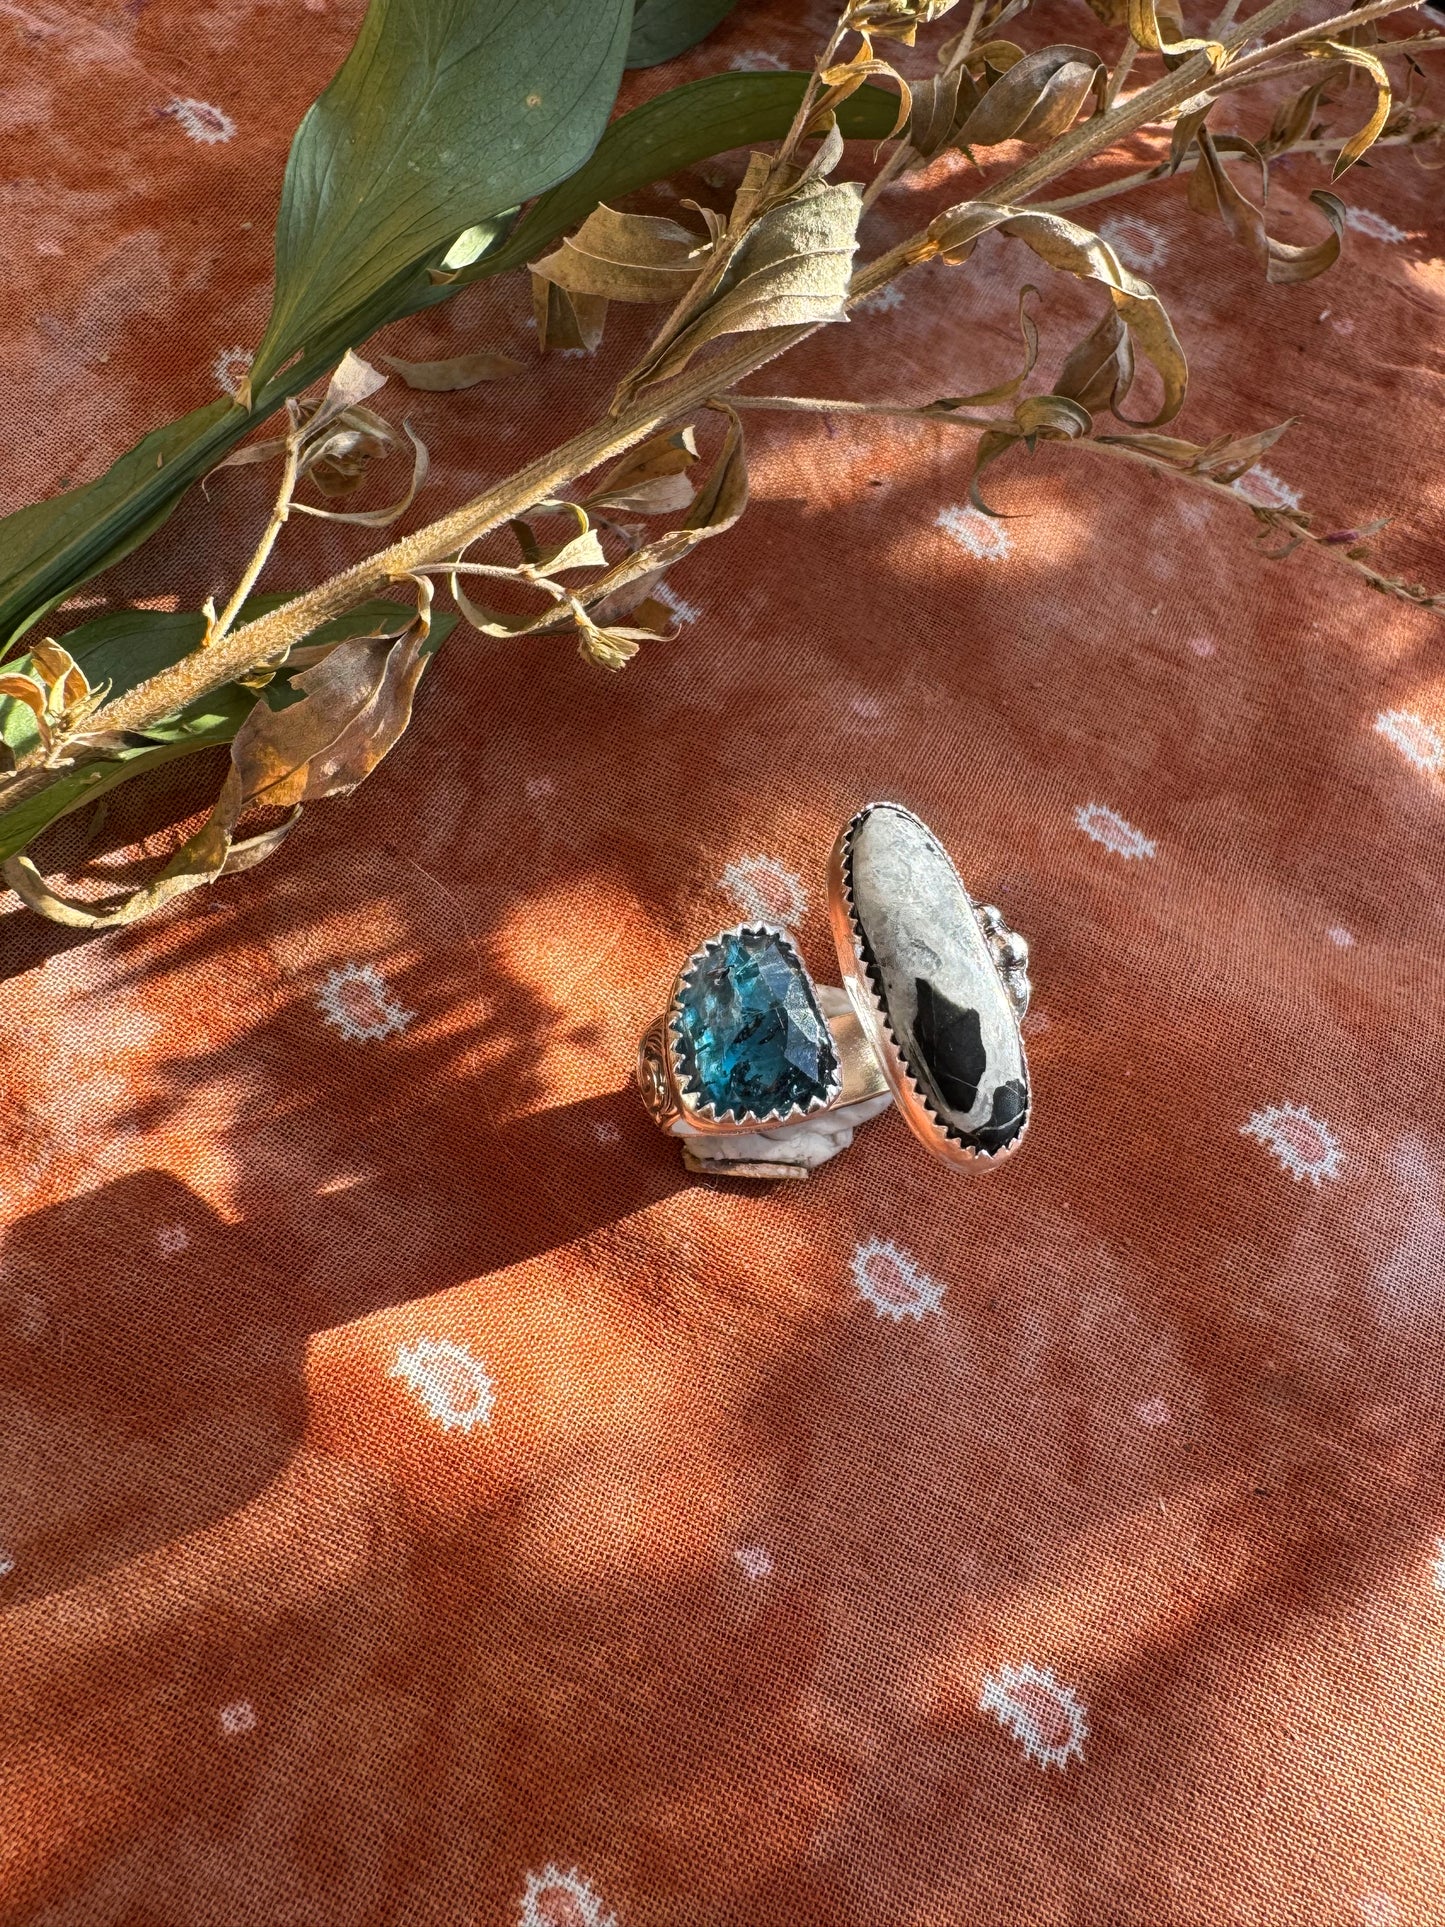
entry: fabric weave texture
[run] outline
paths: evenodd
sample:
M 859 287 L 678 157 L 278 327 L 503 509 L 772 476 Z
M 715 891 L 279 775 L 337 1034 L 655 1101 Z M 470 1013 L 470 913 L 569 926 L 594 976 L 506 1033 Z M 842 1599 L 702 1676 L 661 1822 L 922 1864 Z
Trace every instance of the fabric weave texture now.
M 353 799 L 314 807 L 278 856 L 131 929 L 87 937 L 0 902 L 5 1099 L 0 1118 L 0 1920 L 41 1927 L 1414 1927 L 1445 1921 L 1445 1120 L 1441 1107 L 1445 628 L 1309 557 L 1266 561 L 1234 508 L 1068 449 L 1015 455 L 989 472 L 995 520 L 968 506 L 968 438 L 915 423 L 749 414 L 754 502 L 668 581 L 679 633 L 608 677 L 562 638 L 505 645 L 458 628 L 424 679 L 411 732 Z M 358 0 L 31 0 L 0 6 L 7 298 L 0 320 L 5 509 L 99 472 L 145 429 L 237 382 L 266 318 L 271 224 L 291 130 L 351 43 Z M 1020 1157 L 984 1179 L 936 1167 L 891 1114 L 804 1185 L 690 1179 L 631 1087 L 634 1044 L 700 940 L 743 919 L 784 924 L 820 982 L 835 981 L 823 878 L 836 829 L 870 797 L 904 801 L 1032 947 L 1034 1121 Z M 1423 578 L 1442 571 L 1445 231 L 1436 176 L 1389 152 L 1340 185 L 1353 209 L 1343 264 L 1317 283 L 1274 289 L 1168 185 L 1084 210 L 1168 303 L 1192 358 L 1191 437 L 1303 416 L 1245 487 L 1344 527 L 1392 513 L 1391 566 Z M 526 276 L 509 276 L 387 332 L 371 355 L 515 354 L 527 375 L 453 395 L 383 389 L 373 404 L 429 443 L 434 471 L 411 522 L 435 517 L 600 413 L 650 317 L 616 308 L 598 356 L 536 358 Z M 992 235 L 965 268 L 924 267 L 755 381 L 757 391 L 924 399 L 987 387 L 1017 365 L 1017 288 L 1034 278 L 1053 366 L 1098 313 L 1094 296 Z M 81 598 L 82 610 L 224 598 L 265 517 L 272 474 L 237 469 Z M 150 873 L 215 795 L 225 760 L 208 754 L 58 829 L 46 865 L 118 889 Z M 747 3 L 684 62 L 628 78 L 624 105 L 694 72 L 808 60 L 829 8 Z M 301 589 L 377 545 L 374 533 L 293 519 L 261 586 Z M 969 190 L 958 156 L 869 215 L 870 250 Z M 1271 216 L 1295 238 L 1318 232 L 1309 159 L 1274 169 Z M 1030 40 L 1088 38 L 1082 7 L 1059 0 L 1021 22 Z M 741 156 L 678 183 L 723 206 Z

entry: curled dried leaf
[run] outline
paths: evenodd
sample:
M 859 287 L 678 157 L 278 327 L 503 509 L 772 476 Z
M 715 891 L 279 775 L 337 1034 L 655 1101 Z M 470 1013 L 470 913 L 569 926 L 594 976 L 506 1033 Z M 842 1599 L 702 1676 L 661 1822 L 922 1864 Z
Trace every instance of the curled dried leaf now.
M 1178 14 L 1167 8 L 1161 11 L 1152 0 L 1128 0 L 1127 21 L 1130 34 L 1140 47 L 1163 55 L 1167 63 L 1174 64 L 1194 53 L 1205 53 L 1215 72 L 1223 65 L 1227 57 L 1225 48 L 1217 41 L 1186 36 Z
M 1366 47 L 1329 39 L 1317 46 L 1307 43 L 1302 50 L 1307 57 L 1341 62 L 1365 71 L 1376 85 L 1376 102 L 1371 114 L 1363 126 L 1345 142 L 1333 165 L 1331 179 L 1336 180 L 1370 148 L 1384 129 L 1389 119 L 1392 102 L 1392 89 L 1388 73 L 1381 59 Z
M 908 143 L 922 158 L 931 159 L 955 143 L 957 126 L 974 110 L 982 96 L 964 67 L 956 67 L 914 84 L 912 109 L 907 132 Z
M 708 263 L 714 243 L 711 233 L 699 234 L 665 217 L 619 212 L 603 204 L 556 251 L 531 265 L 533 276 L 566 290 L 571 296 L 639 303 L 675 303 Z
M 590 353 L 598 346 L 604 330 L 607 304 L 605 299 L 594 296 L 571 294 L 556 283 L 535 275 L 531 278 L 539 350 L 582 350 Z
M 389 356 L 381 357 L 386 366 L 410 388 L 423 391 L 446 392 L 466 389 L 483 383 L 511 379 L 524 372 L 526 364 L 507 355 L 480 353 L 429 362 L 412 362 Z
M 1068 354 L 1055 385 L 1055 393 L 1073 399 L 1093 414 L 1107 408 L 1116 415 L 1134 380 L 1134 360 L 1131 336 L 1119 312 L 1111 307 L 1104 312 L 1092 330 Z
M 1091 91 L 1098 94 L 1108 75 L 1100 56 L 1087 48 L 1062 44 L 1027 53 L 1008 67 L 958 125 L 953 139 L 966 149 L 996 145 L 1009 140 L 1037 143 L 1053 140 L 1070 128 Z
M 1111 247 L 1100 236 L 1056 214 L 978 202 L 961 204 L 936 218 L 927 232 L 941 257 L 954 263 L 966 260 L 982 235 L 995 229 L 1023 241 L 1048 265 L 1105 286 L 1138 351 L 1156 368 L 1164 391 L 1161 408 L 1146 426 L 1172 419 L 1184 402 L 1188 378 L 1186 358 L 1168 316 L 1151 286 L 1122 266 Z
M 1329 83 L 1328 78 L 1315 83 L 1281 104 L 1276 113 L 1268 136 L 1259 144 L 1261 151 L 1268 159 L 1286 151 L 1312 134 L 1323 95 Z
M 347 511 L 325 509 L 293 500 L 290 506 L 293 511 L 331 520 L 369 527 L 383 527 L 399 518 L 411 505 L 425 481 L 429 468 L 429 452 L 409 424 L 404 424 L 404 432 L 411 444 L 414 452 L 412 475 L 406 491 L 399 501 L 385 508 Z
M 708 343 L 731 334 L 787 326 L 847 320 L 846 302 L 862 204 L 861 187 L 855 182 L 833 183 L 816 177 L 805 180 L 759 215 L 747 229 L 707 299 L 678 332 L 665 332 L 638 370 L 632 386 L 643 387 L 677 373 Z
M 1004 382 L 984 390 L 964 396 L 941 398 L 932 405 L 941 411 L 988 405 L 1010 399 L 1018 393 L 1037 361 L 1039 345 L 1038 329 L 1028 309 L 1029 298 L 1037 296 L 1039 290 L 1032 284 L 1025 284 L 1020 292 L 1018 306 L 1018 321 L 1024 348 L 1024 362 L 1018 373 Z
M 1269 235 L 1262 210 L 1241 191 L 1222 164 L 1221 148 L 1246 153 L 1265 169 L 1266 163 L 1258 151 L 1236 136 L 1217 139 L 1202 127 L 1197 136 L 1201 162 L 1189 179 L 1189 204 L 1199 212 L 1216 212 L 1229 233 L 1251 253 L 1271 283 L 1286 284 L 1307 281 L 1326 271 L 1338 259 L 1343 241 L 1345 208 L 1336 197 L 1322 190 L 1313 191 L 1308 199 L 1323 212 L 1332 230 L 1326 238 L 1309 246 L 1284 243 Z
M 583 499 L 587 509 L 604 508 L 646 515 L 679 512 L 691 506 L 695 492 L 686 472 L 699 458 L 695 432 L 691 424 L 665 430 L 629 451 Z
M 297 467 L 297 481 L 309 478 L 327 499 L 345 499 L 357 491 L 371 465 L 406 447 L 405 440 L 388 421 L 360 404 L 345 411 L 317 432 L 303 431 Z
M 52 889 L 29 859 L 19 854 L 4 863 L 4 876 L 28 905 L 53 921 L 88 929 L 134 923 L 177 897 L 214 880 L 252 867 L 274 851 L 294 826 L 304 802 L 352 791 L 391 749 L 409 723 L 415 689 L 425 666 L 430 620 L 430 585 L 422 584 L 416 616 L 400 634 L 348 638 L 332 646 L 321 661 L 291 680 L 302 699 L 273 710 L 262 694 L 238 730 L 231 746 L 231 765 L 216 804 L 200 829 L 179 848 L 154 881 L 121 899 L 94 905 L 68 900 Z M 254 837 L 236 842 L 233 832 L 246 808 L 289 805 L 291 813 L 281 824 Z
M 899 98 L 897 118 L 887 139 L 896 136 L 908 121 L 912 106 L 911 89 L 901 74 L 887 61 L 874 55 L 867 29 L 860 29 L 863 44 L 848 61 L 823 70 L 820 77 L 828 91 L 823 97 L 810 125 L 812 131 L 837 133 L 832 117 L 836 109 L 869 79 L 880 80 L 896 88 Z
M 641 642 L 665 632 L 668 619 L 651 595 L 670 568 L 700 543 L 735 526 L 748 501 L 748 481 L 741 424 L 732 408 L 716 403 L 729 422 L 723 445 L 684 522 L 639 546 L 582 588 L 571 590 L 549 578 L 559 565 L 532 546 L 532 562 L 520 570 L 459 560 L 448 570 L 454 595 L 467 620 L 483 634 L 503 638 L 553 634 L 577 628 L 582 655 L 608 669 L 621 669 L 636 653 Z M 550 597 L 552 606 L 535 616 L 511 616 L 480 605 L 469 597 L 459 578 L 472 575 L 526 582 Z
M 970 502 L 983 514 L 994 516 L 998 513 L 981 497 L 980 486 L 985 469 L 1011 448 L 1023 443 L 1032 453 L 1039 441 L 1076 440 L 1088 436 L 1093 428 L 1089 411 L 1071 398 L 1056 394 L 1026 398 L 1016 409 L 1013 422 L 1006 427 L 989 431 L 979 439 L 970 486 Z

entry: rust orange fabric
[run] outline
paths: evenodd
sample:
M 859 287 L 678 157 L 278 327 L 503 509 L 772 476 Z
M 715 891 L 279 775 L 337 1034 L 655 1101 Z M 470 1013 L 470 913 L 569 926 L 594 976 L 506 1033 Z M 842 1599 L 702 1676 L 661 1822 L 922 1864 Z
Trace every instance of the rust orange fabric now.
M 1445 1921 L 1444 1140 L 1440 1056 L 1445 630 L 1314 559 L 1263 560 L 1247 517 L 1101 459 L 1056 449 L 990 471 L 996 522 L 967 507 L 968 438 L 938 427 L 750 414 L 754 506 L 669 580 L 679 631 L 612 679 L 556 638 L 502 646 L 457 629 L 423 684 L 411 733 L 355 798 L 314 809 L 278 857 L 131 930 L 85 938 L 3 903 L 0 1308 L 0 1919 L 49 1927 L 1375 1927 Z M 5 508 L 98 472 L 143 430 L 234 382 L 265 320 L 271 223 L 290 131 L 350 44 L 358 1 L 21 0 L 3 6 Z M 744 915 L 782 919 L 826 982 L 825 858 L 840 822 L 875 795 L 907 802 L 1035 947 L 1034 1124 L 1021 1157 L 981 1182 L 933 1166 L 891 1116 L 809 1183 L 771 1187 L 690 1180 L 630 1088 L 633 1045 L 695 942 Z M 1198 438 L 1302 415 L 1248 486 L 1342 528 L 1392 514 L 1391 566 L 1440 576 L 1445 231 L 1438 180 L 1385 152 L 1341 184 L 1353 212 L 1342 266 L 1314 284 L 1273 289 L 1168 186 L 1090 210 L 1173 311 L 1194 364 L 1184 431 Z M 921 399 L 985 387 L 1015 366 L 1017 287 L 1035 278 L 1053 366 L 1097 312 L 1088 293 L 992 236 L 966 268 L 927 267 L 752 383 L 757 391 Z M 391 331 L 373 352 L 516 354 L 528 375 L 454 396 L 382 391 L 434 452 L 418 520 L 462 500 L 602 409 L 648 318 L 619 310 L 598 357 L 535 359 L 526 277 L 510 277 Z M 264 519 L 270 476 L 225 473 L 79 608 L 224 596 Z M 57 831 L 45 862 L 117 888 L 148 873 L 214 795 L 222 766 L 208 757 Z M 629 80 L 626 97 L 727 65 L 806 62 L 829 8 L 749 4 L 683 64 Z M 262 586 L 303 588 L 375 543 L 360 531 L 292 524 Z M 870 215 L 870 249 L 968 190 L 960 156 Z M 1283 232 L 1314 235 L 1311 160 L 1278 167 L 1271 203 Z M 1079 7 L 1025 20 L 1029 40 L 1080 38 Z M 738 172 L 729 159 L 679 184 L 718 205 Z

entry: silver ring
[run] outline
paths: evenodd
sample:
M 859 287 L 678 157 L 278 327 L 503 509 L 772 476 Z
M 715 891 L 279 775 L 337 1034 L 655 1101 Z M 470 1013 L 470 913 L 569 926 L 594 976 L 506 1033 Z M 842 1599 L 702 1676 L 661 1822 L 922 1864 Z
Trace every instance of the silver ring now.
M 1029 1124 L 1033 1098 L 1020 1024 L 1029 1002 L 1028 948 L 993 905 L 974 903 L 943 847 L 919 819 L 896 802 L 875 802 L 858 811 L 836 839 L 828 872 L 830 918 L 844 986 L 816 986 L 791 936 L 769 923 L 746 923 L 715 934 L 690 954 L 675 978 L 666 1012 L 646 1028 L 639 1045 L 637 1075 L 644 1104 L 659 1127 L 680 1138 L 689 1169 L 743 1176 L 805 1176 L 850 1143 L 855 1127 L 894 1104 L 930 1154 L 949 1165 L 993 1168 L 1017 1151 Z

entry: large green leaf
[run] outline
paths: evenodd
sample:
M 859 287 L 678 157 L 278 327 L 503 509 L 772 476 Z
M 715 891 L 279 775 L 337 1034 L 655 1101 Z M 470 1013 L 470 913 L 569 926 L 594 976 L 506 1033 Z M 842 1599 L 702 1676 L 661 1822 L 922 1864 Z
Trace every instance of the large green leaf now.
M 202 698 L 117 754 L 67 770 L 46 788 L 0 815 L 0 861 L 16 854 L 51 823 L 149 769 L 231 740 L 258 698 L 255 691 L 231 684 Z M 116 695 L 182 658 L 198 645 L 205 621 L 198 612 L 158 613 L 129 608 L 97 619 L 67 633 L 65 644 L 93 686 L 108 680 Z M 411 612 L 406 605 L 373 599 L 316 631 L 308 647 L 405 625 Z M 0 736 L 17 755 L 33 747 L 36 740 L 35 720 L 24 704 L 5 698 L 0 701 Z M 455 614 L 435 613 L 425 652 L 433 652 L 457 624 Z M 267 613 L 290 598 L 282 594 L 249 598 L 241 613 L 245 620 Z M 283 670 L 265 692 L 272 705 L 288 700 L 290 672 Z M 12 666 L 23 672 L 29 659 L 23 657 Z
M 448 244 L 464 229 L 488 223 L 572 173 L 588 158 L 607 121 L 621 75 L 631 20 L 630 0 L 372 0 L 360 34 L 340 72 L 306 114 L 291 147 L 276 230 L 276 286 L 271 317 L 255 362 L 255 380 L 266 380 L 297 352 L 338 326 L 399 272 Z
M 251 413 L 220 399 L 152 433 L 96 480 L 0 520 L 0 650 L 86 581 L 128 553 L 169 516 L 181 494 L 287 398 L 326 372 L 343 353 L 390 320 L 447 301 L 464 286 L 535 259 L 597 206 L 733 147 L 764 143 L 782 137 L 797 107 L 806 78 L 798 73 L 752 72 L 713 75 L 666 92 L 611 123 L 586 166 L 539 198 L 505 240 L 446 283 L 432 283 L 424 265 L 406 267 L 330 336 L 254 395 Z M 889 133 L 896 115 L 896 98 L 880 88 L 865 85 L 838 108 L 839 125 L 846 137 L 877 140 Z
M 739 0 L 636 0 L 626 59 L 627 68 L 646 68 L 672 59 L 699 42 L 712 32 L 735 7 Z

